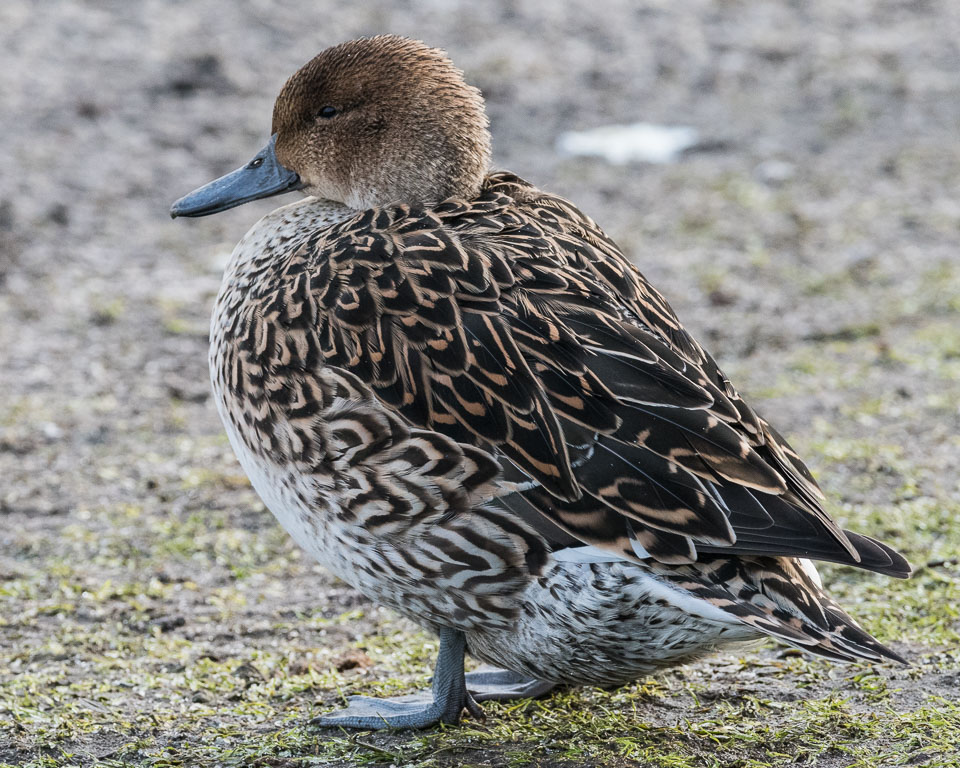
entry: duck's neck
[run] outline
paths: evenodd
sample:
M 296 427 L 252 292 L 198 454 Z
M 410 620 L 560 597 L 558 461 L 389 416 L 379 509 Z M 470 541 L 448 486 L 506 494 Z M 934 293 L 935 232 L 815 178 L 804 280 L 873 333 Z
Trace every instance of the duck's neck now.
M 313 197 L 309 197 L 274 210 L 263 217 L 251 228 L 236 246 L 226 268 L 226 279 L 247 272 L 275 259 L 290 251 L 293 245 L 320 230 L 356 214 L 357 210 L 340 203 Z
M 303 242 L 316 232 L 356 214 L 356 210 L 340 203 L 309 197 L 275 210 L 261 218 L 246 234 L 236 246 L 227 263 L 215 305 L 212 320 L 212 339 L 232 322 L 232 318 L 247 298 L 271 289 L 273 282 L 269 277 L 271 270 L 282 270 L 282 262 L 296 251 Z

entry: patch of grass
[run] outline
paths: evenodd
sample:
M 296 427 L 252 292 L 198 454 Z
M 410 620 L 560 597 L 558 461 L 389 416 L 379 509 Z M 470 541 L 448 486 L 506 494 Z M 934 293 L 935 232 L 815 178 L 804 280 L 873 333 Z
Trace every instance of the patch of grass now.
M 292 628 L 325 634 L 331 641 L 324 648 L 309 644 L 314 663 L 293 672 L 290 653 L 297 641 L 222 653 L 209 636 L 189 637 L 137 625 L 146 601 L 169 597 L 175 585 L 147 582 L 121 587 L 105 584 L 88 600 L 129 609 L 123 616 L 91 628 L 77 609 L 24 619 L 55 622 L 47 642 L 3 657 L 0 667 L 0 703 L 12 741 L 28 736 L 39 756 L 17 764 L 30 767 L 91 764 L 91 757 L 72 745 L 106 732 L 124 736 L 100 765 L 190 766 L 212 762 L 223 765 L 388 765 L 435 766 L 481 764 L 492 753 L 501 765 L 563 765 L 746 766 L 808 764 L 828 755 L 842 756 L 846 765 L 881 766 L 905 764 L 925 755 L 929 765 L 946 765 L 960 744 L 960 708 L 931 682 L 960 670 L 960 660 L 949 654 L 920 654 L 910 669 L 865 665 L 838 666 L 790 654 L 779 659 L 767 652 L 744 657 L 726 656 L 642 681 L 611 693 L 591 689 L 562 691 L 544 700 L 485 705 L 488 720 L 420 733 L 352 734 L 312 730 L 303 723 L 323 706 L 336 706 L 342 692 L 394 695 L 425 686 L 436 642 L 389 618 L 370 634 L 350 642 L 349 630 L 365 617 L 355 611 L 333 616 L 305 616 L 271 626 L 270 633 L 281 637 Z M 924 632 L 913 612 L 929 605 L 944 605 L 928 591 L 941 588 L 942 577 L 923 574 L 886 602 L 879 588 L 829 576 L 835 593 L 849 601 L 881 637 Z M 371 671 L 336 672 L 331 656 L 346 644 L 363 648 L 375 662 Z M 918 591 L 917 600 L 907 606 L 901 597 Z M 72 600 L 77 588 L 59 587 Z M 892 616 L 884 604 L 900 606 Z M 926 633 L 925 641 L 945 640 Z

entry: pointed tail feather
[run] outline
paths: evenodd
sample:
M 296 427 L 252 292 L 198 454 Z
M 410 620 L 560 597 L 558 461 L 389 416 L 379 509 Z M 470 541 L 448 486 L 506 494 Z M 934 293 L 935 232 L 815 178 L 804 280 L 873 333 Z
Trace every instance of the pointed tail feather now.
M 860 562 L 855 564 L 858 567 L 894 577 L 904 579 L 909 578 L 912 573 L 912 567 L 905 557 L 887 545 L 870 537 L 848 531 L 844 531 L 860 555 Z
M 907 664 L 906 660 L 871 636 L 828 595 L 824 592 L 812 564 L 793 559 L 779 558 L 768 564 L 766 570 L 756 582 L 761 593 L 789 615 L 793 621 L 800 620 L 807 635 L 818 638 L 815 644 L 804 646 L 804 649 L 819 655 L 851 661 L 862 659 L 877 661 L 888 659 Z M 885 563 L 883 572 L 900 572 L 905 565 L 909 575 L 909 566 L 899 554 L 869 538 L 853 534 L 851 540 L 863 557 L 872 557 L 870 565 L 860 564 L 873 570 Z
M 840 661 L 870 660 L 879 662 L 887 659 L 907 664 L 904 658 L 872 637 L 830 597 L 820 588 L 810 563 L 791 558 L 751 557 L 734 558 L 708 557 L 689 565 L 662 566 L 657 573 L 658 577 L 702 599 L 755 629 L 805 651 Z M 864 537 L 853 537 L 859 549 L 861 538 L 865 541 L 864 549 L 879 560 L 886 549 Z M 903 569 L 891 556 L 888 568 Z

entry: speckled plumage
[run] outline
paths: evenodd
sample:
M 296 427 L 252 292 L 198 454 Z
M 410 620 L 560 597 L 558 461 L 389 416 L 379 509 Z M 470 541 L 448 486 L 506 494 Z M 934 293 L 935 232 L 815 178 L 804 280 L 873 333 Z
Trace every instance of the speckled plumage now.
M 482 178 L 479 194 L 434 201 L 388 202 L 362 208 L 313 197 L 278 210 L 257 223 L 233 253 L 214 312 L 210 363 L 216 399 L 234 449 L 259 494 L 294 538 L 321 563 L 368 596 L 437 631 L 462 633 L 473 656 L 545 683 L 615 685 L 728 644 L 769 635 L 834 659 L 899 658 L 864 632 L 823 591 L 810 558 L 835 561 L 901 577 L 910 572 L 902 556 L 872 539 L 840 529 L 824 509 L 817 484 L 790 446 L 743 401 L 708 353 L 685 331 L 669 306 L 594 222 L 572 205 L 506 172 Z
M 287 207 L 264 219 L 239 246 L 228 269 L 213 325 L 211 367 L 218 402 L 237 452 L 258 490 L 298 542 L 339 576 L 371 597 L 433 627 L 448 625 L 467 631 L 469 648 L 485 659 L 544 679 L 611 684 L 711 649 L 724 640 L 756 637 L 757 628 L 808 645 L 817 635 L 828 651 L 834 627 L 824 615 L 798 638 L 788 616 L 760 601 L 728 606 L 743 622 L 717 611 L 700 618 L 670 605 L 671 585 L 702 592 L 712 605 L 729 599 L 730 579 L 709 579 L 731 561 L 746 589 L 768 570 L 802 597 L 819 590 L 791 560 L 709 558 L 691 562 L 698 543 L 739 552 L 727 529 L 693 513 L 717 515 L 745 540 L 755 529 L 735 530 L 742 509 L 724 513 L 718 502 L 732 490 L 792 515 L 785 522 L 764 518 L 765 530 L 808 516 L 826 555 L 852 561 L 841 538 L 832 539 L 819 503 L 810 510 L 782 503 L 782 497 L 815 499 L 815 486 L 799 469 L 779 482 L 790 454 L 772 451 L 762 423 L 717 373 L 712 383 L 702 370 L 706 355 L 682 330 L 667 306 L 594 225 L 563 201 L 544 195 L 512 176 L 491 176 L 484 194 L 472 204 L 456 201 L 428 210 L 400 206 L 360 213 L 312 199 Z M 630 536 L 656 557 L 637 562 L 556 563 L 548 550 L 557 546 L 530 521 L 539 511 L 579 539 L 637 561 Z M 597 377 L 591 370 L 617 357 L 596 345 L 602 332 L 630 353 L 632 382 Z M 498 354 L 503 368 L 508 350 L 513 368 L 509 382 L 491 382 L 478 356 Z M 690 430 L 689 443 L 673 444 L 655 428 L 666 407 L 670 405 L 668 428 Z M 638 481 L 627 460 L 642 464 L 656 505 L 624 486 Z M 564 503 L 558 478 L 566 473 L 585 493 L 579 502 Z M 650 424 L 642 442 L 625 433 L 623 422 L 648 416 Z M 722 436 L 698 447 L 699 427 L 712 417 Z M 564 425 L 593 450 L 562 451 Z M 812 545 L 795 538 L 766 545 L 772 555 Z M 598 401 L 586 415 L 575 407 L 588 393 Z M 712 389 L 724 408 L 722 421 L 705 394 Z M 603 273 L 584 267 L 606 257 Z M 503 470 L 533 478 L 502 479 Z M 478 326 L 491 334 L 481 348 Z M 535 488 L 512 493 L 516 481 Z M 601 460 L 598 484 L 589 472 Z M 550 375 L 556 394 L 540 383 Z M 556 497 L 542 490 L 552 482 Z

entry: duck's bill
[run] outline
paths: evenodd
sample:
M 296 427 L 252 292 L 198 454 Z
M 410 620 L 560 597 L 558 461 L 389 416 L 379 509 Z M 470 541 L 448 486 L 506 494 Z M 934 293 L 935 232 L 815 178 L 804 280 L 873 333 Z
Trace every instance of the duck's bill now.
M 200 217 L 224 211 L 250 201 L 299 189 L 303 186 L 298 175 L 281 165 L 275 156 L 275 134 L 263 149 L 246 165 L 220 178 L 215 180 L 179 199 L 172 206 L 170 212 L 172 217 Z

